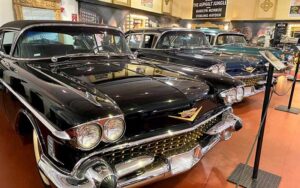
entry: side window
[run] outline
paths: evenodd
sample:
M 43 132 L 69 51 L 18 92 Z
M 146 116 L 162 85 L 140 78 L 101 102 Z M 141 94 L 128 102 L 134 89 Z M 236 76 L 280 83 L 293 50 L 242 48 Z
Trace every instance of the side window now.
M 15 37 L 15 32 L 11 31 L 8 32 L 4 32 L 1 44 L 1 51 L 5 53 L 5 54 L 9 54 Z
M 142 46 L 142 48 L 152 48 L 157 40 L 157 36 L 153 34 L 144 34 L 144 38 Z
M 140 34 L 133 34 L 131 35 L 130 36 L 129 41 L 128 43 L 130 48 L 139 48 L 141 43 L 142 43 L 142 38 L 143 40 L 142 36 L 144 35 Z
M 226 43 L 226 41 L 224 40 L 226 40 L 224 35 L 221 35 L 217 37 L 216 45 L 222 45 Z

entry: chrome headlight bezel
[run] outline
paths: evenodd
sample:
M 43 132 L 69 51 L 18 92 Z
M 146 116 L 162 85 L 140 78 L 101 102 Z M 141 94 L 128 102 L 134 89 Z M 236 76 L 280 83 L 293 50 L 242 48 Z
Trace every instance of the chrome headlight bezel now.
M 227 105 L 231 105 L 235 103 L 240 102 L 243 100 L 244 96 L 244 88 L 241 86 L 237 86 L 239 87 L 232 88 L 221 92 L 219 95 L 224 101 L 225 104 Z
M 119 115 L 115 116 L 111 116 L 109 117 L 96 120 L 82 124 L 76 126 L 67 130 L 66 132 L 68 133 L 71 138 L 70 144 L 81 150 L 86 151 L 91 150 L 95 148 L 102 142 L 108 143 L 112 143 L 116 142 L 122 138 L 125 133 L 126 127 L 126 126 L 123 115 Z M 121 128 L 116 137 L 112 139 L 107 133 L 112 126 L 108 124 L 114 121 L 116 121 L 121 123 Z M 95 137 L 91 144 L 84 144 L 85 139 L 87 139 L 91 134 Z
M 82 150 L 90 150 L 96 147 L 101 141 L 102 135 L 102 131 L 99 125 L 95 123 L 90 123 L 92 124 L 85 124 L 77 128 L 76 129 L 76 137 L 75 135 L 74 140 L 75 142 L 77 147 Z M 84 139 L 89 139 L 86 137 L 90 137 L 92 133 L 94 137 L 92 143 L 88 144 L 84 143 Z
M 216 65 L 212 65 L 212 66 L 208 68 L 209 71 L 215 74 L 219 74 L 222 75 L 226 73 L 226 68 L 224 64 L 214 64 Z
M 114 118 L 109 118 L 105 123 L 102 128 L 102 140 L 105 142 L 112 143 L 116 142 L 122 138 L 125 133 L 126 126 L 125 125 L 125 121 L 121 118 L 118 117 Z M 107 131 L 111 131 L 112 127 L 108 127 L 110 126 L 112 126 L 110 125 L 108 125 L 114 121 L 118 121 L 120 123 L 121 127 L 121 128 L 118 133 L 118 136 L 117 137 L 113 139 L 109 136 Z

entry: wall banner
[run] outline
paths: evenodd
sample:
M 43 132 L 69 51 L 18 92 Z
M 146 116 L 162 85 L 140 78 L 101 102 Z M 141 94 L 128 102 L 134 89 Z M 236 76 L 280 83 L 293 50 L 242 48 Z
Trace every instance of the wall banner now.
M 194 0 L 193 7 L 193 19 L 212 18 L 224 18 L 226 13 L 226 10 L 227 0 Z

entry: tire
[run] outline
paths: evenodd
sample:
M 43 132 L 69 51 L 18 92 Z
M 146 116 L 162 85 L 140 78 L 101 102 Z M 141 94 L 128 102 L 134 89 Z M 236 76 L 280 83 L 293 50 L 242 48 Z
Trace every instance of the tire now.
M 34 129 L 33 132 L 33 145 L 35 157 L 37 166 L 38 166 L 38 161 L 40 160 L 41 154 L 41 146 L 40 141 L 38 137 L 37 133 Z M 45 187 L 50 188 L 52 187 L 51 184 L 49 180 L 40 169 L 38 169 L 40 177 Z

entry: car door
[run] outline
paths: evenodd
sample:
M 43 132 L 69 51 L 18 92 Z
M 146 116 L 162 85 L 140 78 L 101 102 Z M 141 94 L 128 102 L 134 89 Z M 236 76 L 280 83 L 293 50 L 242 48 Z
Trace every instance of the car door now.
M 11 86 L 9 87 L 13 87 L 15 91 L 24 90 L 22 87 L 17 84 L 22 82 L 18 79 L 18 77 L 17 73 L 11 65 L 14 62 L 11 58 L 11 49 L 15 41 L 15 39 L 17 32 L 12 30 L 8 31 L 3 31 L 2 34 L 2 39 L 0 49 L 0 77 L 2 86 L 5 84 Z M 16 120 L 16 115 L 18 112 L 21 106 L 20 102 L 17 99 L 11 92 L 7 87 L 2 87 L 1 95 L 2 101 L 1 105 L 3 108 L 4 113 L 8 119 L 11 124 L 14 124 L 15 118 Z

